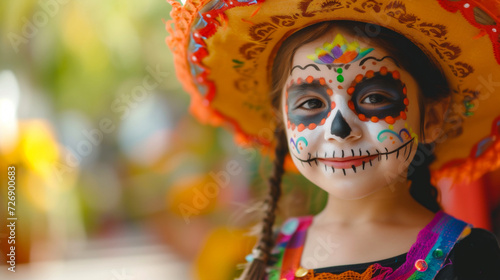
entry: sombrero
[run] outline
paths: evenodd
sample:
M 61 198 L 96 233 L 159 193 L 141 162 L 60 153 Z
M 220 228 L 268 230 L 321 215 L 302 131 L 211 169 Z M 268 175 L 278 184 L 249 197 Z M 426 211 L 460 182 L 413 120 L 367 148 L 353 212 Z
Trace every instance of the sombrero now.
M 350 20 L 376 24 L 393 30 L 405 36 L 422 49 L 444 72 L 452 91 L 452 102 L 446 118 L 447 131 L 454 131 L 455 135 L 447 134 L 438 139 L 435 150 L 436 160 L 433 166 L 433 179 L 448 178 L 457 181 L 470 181 L 478 178 L 487 172 L 500 167 L 500 0 L 430 0 L 408 1 L 380 0 L 216 0 L 212 1 L 190 0 L 183 4 L 173 0 L 168 0 L 172 6 L 171 19 L 165 26 L 171 35 L 165 40 L 173 52 L 177 76 L 191 97 L 190 111 L 203 123 L 226 126 L 233 131 L 238 142 L 244 144 L 255 144 L 262 147 L 273 147 L 274 115 L 269 98 L 271 69 L 274 57 L 284 39 L 296 31 L 318 22 L 334 20 Z

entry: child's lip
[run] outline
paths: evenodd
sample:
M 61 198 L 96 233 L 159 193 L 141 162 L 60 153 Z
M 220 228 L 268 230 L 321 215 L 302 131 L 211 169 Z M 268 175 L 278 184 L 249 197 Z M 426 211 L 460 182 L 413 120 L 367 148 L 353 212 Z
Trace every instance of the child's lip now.
M 357 156 L 351 157 L 337 158 L 318 158 L 318 160 L 328 166 L 331 166 L 335 168 L 341 169 L 352 168 L 352 165 L 356 167 L 362 165 L 364 161 L 366 163 L 378 157 L 378 155 L 373 155 L 369 156 Z

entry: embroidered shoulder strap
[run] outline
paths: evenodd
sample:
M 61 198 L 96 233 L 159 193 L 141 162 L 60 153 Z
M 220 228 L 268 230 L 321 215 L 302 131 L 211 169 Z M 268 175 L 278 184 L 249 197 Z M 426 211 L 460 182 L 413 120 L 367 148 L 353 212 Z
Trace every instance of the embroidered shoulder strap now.
M 438 236 L 432 247 L 428 252 L 425 258 L 416 260 L 414 264 L 413 272 L 408 279 L 411 280 L 432 280 L 442 268 L 446 259 L 450 252 L 457 242 L 466 236 L 471 232 L 472 225 L 468 224 L 449 215 L 443 212 L 440 212 L 436 215 L 441 215 L 441 217 L 437 223 L 431 229 L 432 233 Z
M 284 279 L 289 280 L 293 280 L 295 275 L 296 270 L 300 264 L 300 260 L 302 253 L 306 235 L 308 228 L 312 222 L 312 216 L 304 216 L 306 217 L 290 218 L 284 223 L 278 235 L 276 245 L 272 252 L 273 256 L 276 260 L 276 262 L 271 269 L 268 278 L 270 280 L 279 280 Z

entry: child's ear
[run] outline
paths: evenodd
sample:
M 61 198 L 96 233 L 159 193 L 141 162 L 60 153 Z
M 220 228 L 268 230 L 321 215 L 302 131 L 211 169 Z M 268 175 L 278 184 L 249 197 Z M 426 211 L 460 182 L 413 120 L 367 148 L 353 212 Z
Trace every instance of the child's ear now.
M 450 96 L 437 102 L 430 102 L 425 105 L 424 125 L 423 126 L 424 133 L 423 142 L 426 143 L 431 143 L 435 141 L 442 133 L 443 126 L 445 115 L 449 106 L 451 100 Z

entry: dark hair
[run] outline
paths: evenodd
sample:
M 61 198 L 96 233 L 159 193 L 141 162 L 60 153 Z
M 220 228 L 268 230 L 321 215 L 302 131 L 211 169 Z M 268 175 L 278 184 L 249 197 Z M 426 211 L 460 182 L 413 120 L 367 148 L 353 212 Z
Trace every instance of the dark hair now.
M 286 140 L 285 132 L 282 126 L 277 128 L 274 135 L 276 140 L 275 157 L 273 163 L 273 168 L 272 173 L 268 180 L 269 188 L 268 196 L 265 201 L 265 208 L 260 237 L 253 253 L 254 258 L 250 265 L 245 270 L 239 279 L 250 279 L 254 280 L 259 279 L 264 279 L 265 271 L 270 255 L 271 250 L 274 245 L 273 225 L 275 220 L 275 212 L 279 198 L 281 195 L 281 183 L 284 172 L 284 164 L 285 158 L 288 153 L 288 146 Z
M 280 111 L 282 89 L 291 69 L 292 58 L 298 48 L 319 38 L 334 27 L 340 27 L 358 37 L 359 41 L 369 41 L 373 44 L 383 46 L 386 51 L 396 58 L 403 68 L 413 76 L 420 88 L 421 96 L 419 96 L 421 124 L 424 123 L 425 111 L 424 104 L 438 102 L 450 95 L 450 91 L 446 79 L 441 71 L 420 48 L 402 35 L 386 28 L 371 24 L 349 21 L 329 21 L 315 24 L 300 30 L 284 40 L 276 55 L 272 69 L 272 76 L 271 101 L 280 121 L 277 125 L 275 156 L 273 172 L 269 181 L 270 189 L 269 197 L 266 201 L 268 206 L 262 224 L 262 234 L 257 245 L 257 257 L 244 272 L 240 279 L 260 279 L 264 277 L 266 264 L 269 259 L 270 251 L 273 245 L 271 230 L 274 222 L 276 205 L 281 193 L 281 177 L 283 173 L 283 166 L 285 155 L 288 151 L 284 126 Z M 438 194 L 437 190 L 430 182 L 429 164 L 434 160 L 431 147 L 419 144 L 417 151 L 419 155 L 418 162 L 414 159 L 410 165 L 408 175 L 408 179 L 412 181 L 410 192 L 415 200 L 433 212 L 437 212 L 441 208 L 437 202 Z M 371 32 L 374 28 L 378 32 Z

